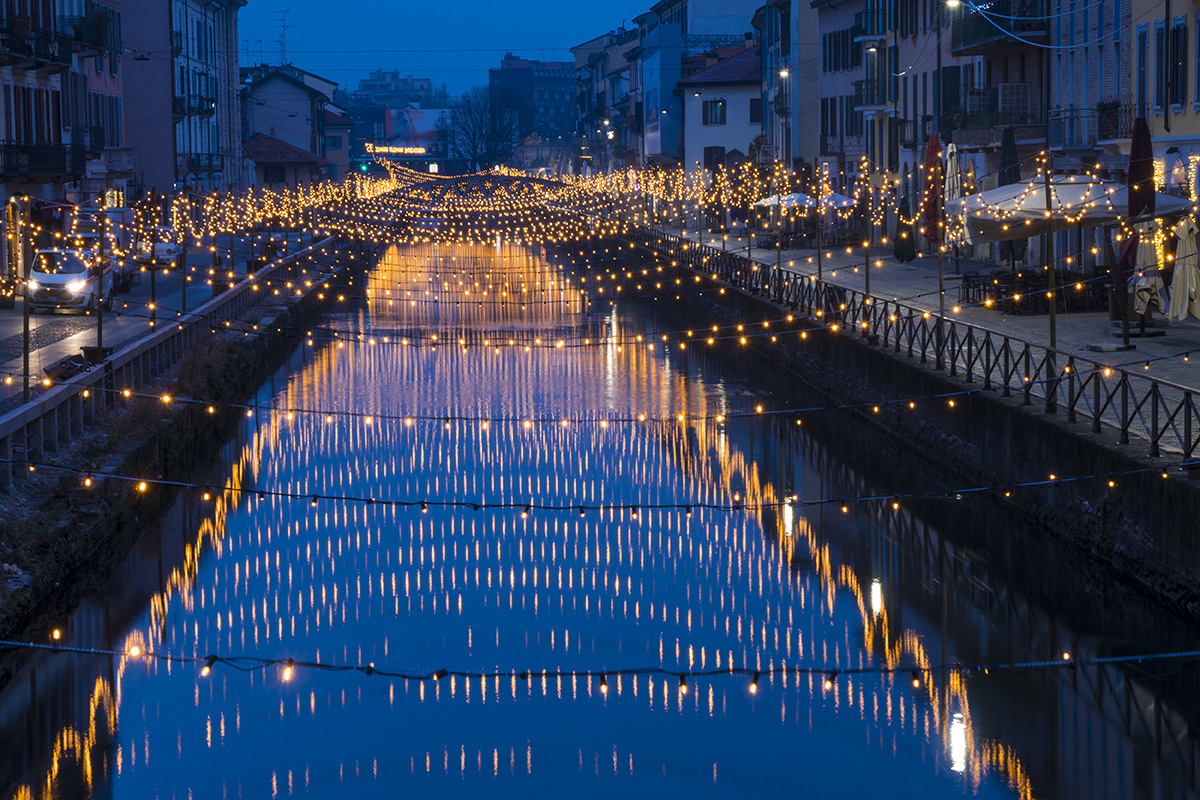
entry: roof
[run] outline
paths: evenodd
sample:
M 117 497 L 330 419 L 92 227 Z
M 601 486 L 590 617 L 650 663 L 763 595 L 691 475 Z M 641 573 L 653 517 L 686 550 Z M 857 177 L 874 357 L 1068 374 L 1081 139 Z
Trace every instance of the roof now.
M 719 84 L 752 83 L 758 85 L 761 81 L 761 70 L 760 49 L 756 47 L 745 48 L 740 52 L 692 75 L 680 81 L 680 85 Z
M 325 98 L 327 95 L 304 82 L 300 77 L 276 68 L 256 77 L 253 75 L 249 76 L 250 83 L 245 84 L 251 91 L 274 79 L 281 79 L 296 86 L 312 96 Z
M 325 159 L 271 136 L 261 133 L 254 133 L 243 145 L 243 157 L 250 159 L 259 165 L 294 164 L 325 164 Z
M 324 119 L 324 124 L 326 128 L 334 127 L 339 128 L 343 127 L 352 128 L 354 123 L 352 121 L 341 115 L 326 109 Z

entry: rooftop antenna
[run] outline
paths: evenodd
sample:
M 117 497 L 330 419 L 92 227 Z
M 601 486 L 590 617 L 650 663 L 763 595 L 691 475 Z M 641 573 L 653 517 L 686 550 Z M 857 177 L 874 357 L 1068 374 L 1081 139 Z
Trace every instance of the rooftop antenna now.
M 287 23 L 287 16 L 290 12 L 290 9 L 277 10 L 279 16 L 278 20 L 280 27 L 280 35 L 279 39 L 275 40 L 280 46 L 280 66 L 287 65 L 286 46 L 286 31 L 291 27 Z

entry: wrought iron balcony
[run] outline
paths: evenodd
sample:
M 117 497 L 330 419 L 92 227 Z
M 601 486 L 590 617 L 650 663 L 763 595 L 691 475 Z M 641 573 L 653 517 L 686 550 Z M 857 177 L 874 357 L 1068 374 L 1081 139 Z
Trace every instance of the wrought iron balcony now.
M 31 144 L 5 142 L 0 144 L 0 178 L 5 180 L 24 179 L 74 180 L 84 175 L 86 158 L 83 146 L 47 143 Z
M 184 173 L 211 173 L 223 171 L 223 158 L 220 154 L 206 153 L 193 153 L 177 156 L 177 171 Z
M 1100 101 L 1095 108 L 1082 109 L 1071 107 L 1061 107 L 1050 109 L 1048 123 L 1048 136 L 1051 147 L 1066 149 L 1094 147 L 1099 141 L 1130 138 L 1135 114 L 1134 104 L 1127 98 L 1121 99 L 1110 98 Z
M 851 156 L 860 155 L 865 152 L 865 141 L 863 136 L 859 135 L 854 136 L 842 134 L 828 134 L 820 136 L 820 156 Z
M 866 78 L 854 82 L 854 103 L 856 108 L 885 106 L 887 102 L 885 82 L 879 78 Z
M 111 17 L 104 13 L 94 11 L 84 16 L 63 16 L 59 18 L 59 35 L 70 41 L 76 52 L 97 53 L 105 51 L 112 52 L 119 52 L 121 48 L 121 38 L 118 25 L 114 25 Z
M 1002 0 L 985 9 L 974 11 L 969 15 L 954 21 L 952 31 L 952 51 L 955 56 L 978 55 L 1004 47 L 1022 47 L 1027 45 L 1013 37 L 1037 43 L 1045 42 L 1048 38 L 1049 24 L 1046 18 L 1046 3 L 1042 0 Z
M 855 13 L 853 30 L 855 41 L 874 40 L 885 38 L 887 34 L 886 18 L 882 7 L 869 7 Z

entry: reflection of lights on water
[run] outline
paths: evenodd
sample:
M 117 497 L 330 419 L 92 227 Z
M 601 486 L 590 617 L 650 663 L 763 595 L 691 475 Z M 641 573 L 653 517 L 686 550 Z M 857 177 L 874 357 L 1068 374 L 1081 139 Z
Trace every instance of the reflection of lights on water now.
M 882 587 L 880 579 L 876 578 L 871 581 L 870 597 L 871 601 L 871 607 L 874 614 L 879 614 L 882 609 L 883 602 L 882 591 Z
M 794 521 L 793 514 L 793 506 L 789 503 L 783 504 L 783 522 L 785 535 L 791 535 L 793 528 Z
M 956 772 L 962 773 L 966 771 L 967 750 L 967 739 L 965 722 L 961 713 L 955 713 L 951 721 L 949 737 L 951 762 L 951 769 Z

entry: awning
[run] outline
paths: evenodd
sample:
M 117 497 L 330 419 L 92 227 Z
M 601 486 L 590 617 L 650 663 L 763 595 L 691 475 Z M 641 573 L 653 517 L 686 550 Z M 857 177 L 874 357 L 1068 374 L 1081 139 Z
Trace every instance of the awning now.
M 1005 241 L 1048 233 L 1052 219 L 1054 230 L 1094 227 L 1126 220 L 1128 204 L 1128 188 L 1120 183 L 1075 175 L 1053 177 L 1050 189 L 1050 207 L 1048 216 L 1043 180 L 1038 178 L 1001 187 L 945 203 L 947 216 L 958 218 L 952 230 L 966 225 L 971 241 Z M 1194 201 L 1160 193 L 1156 195 L 1155 217 L 1195 214 L 1198 206 Z

